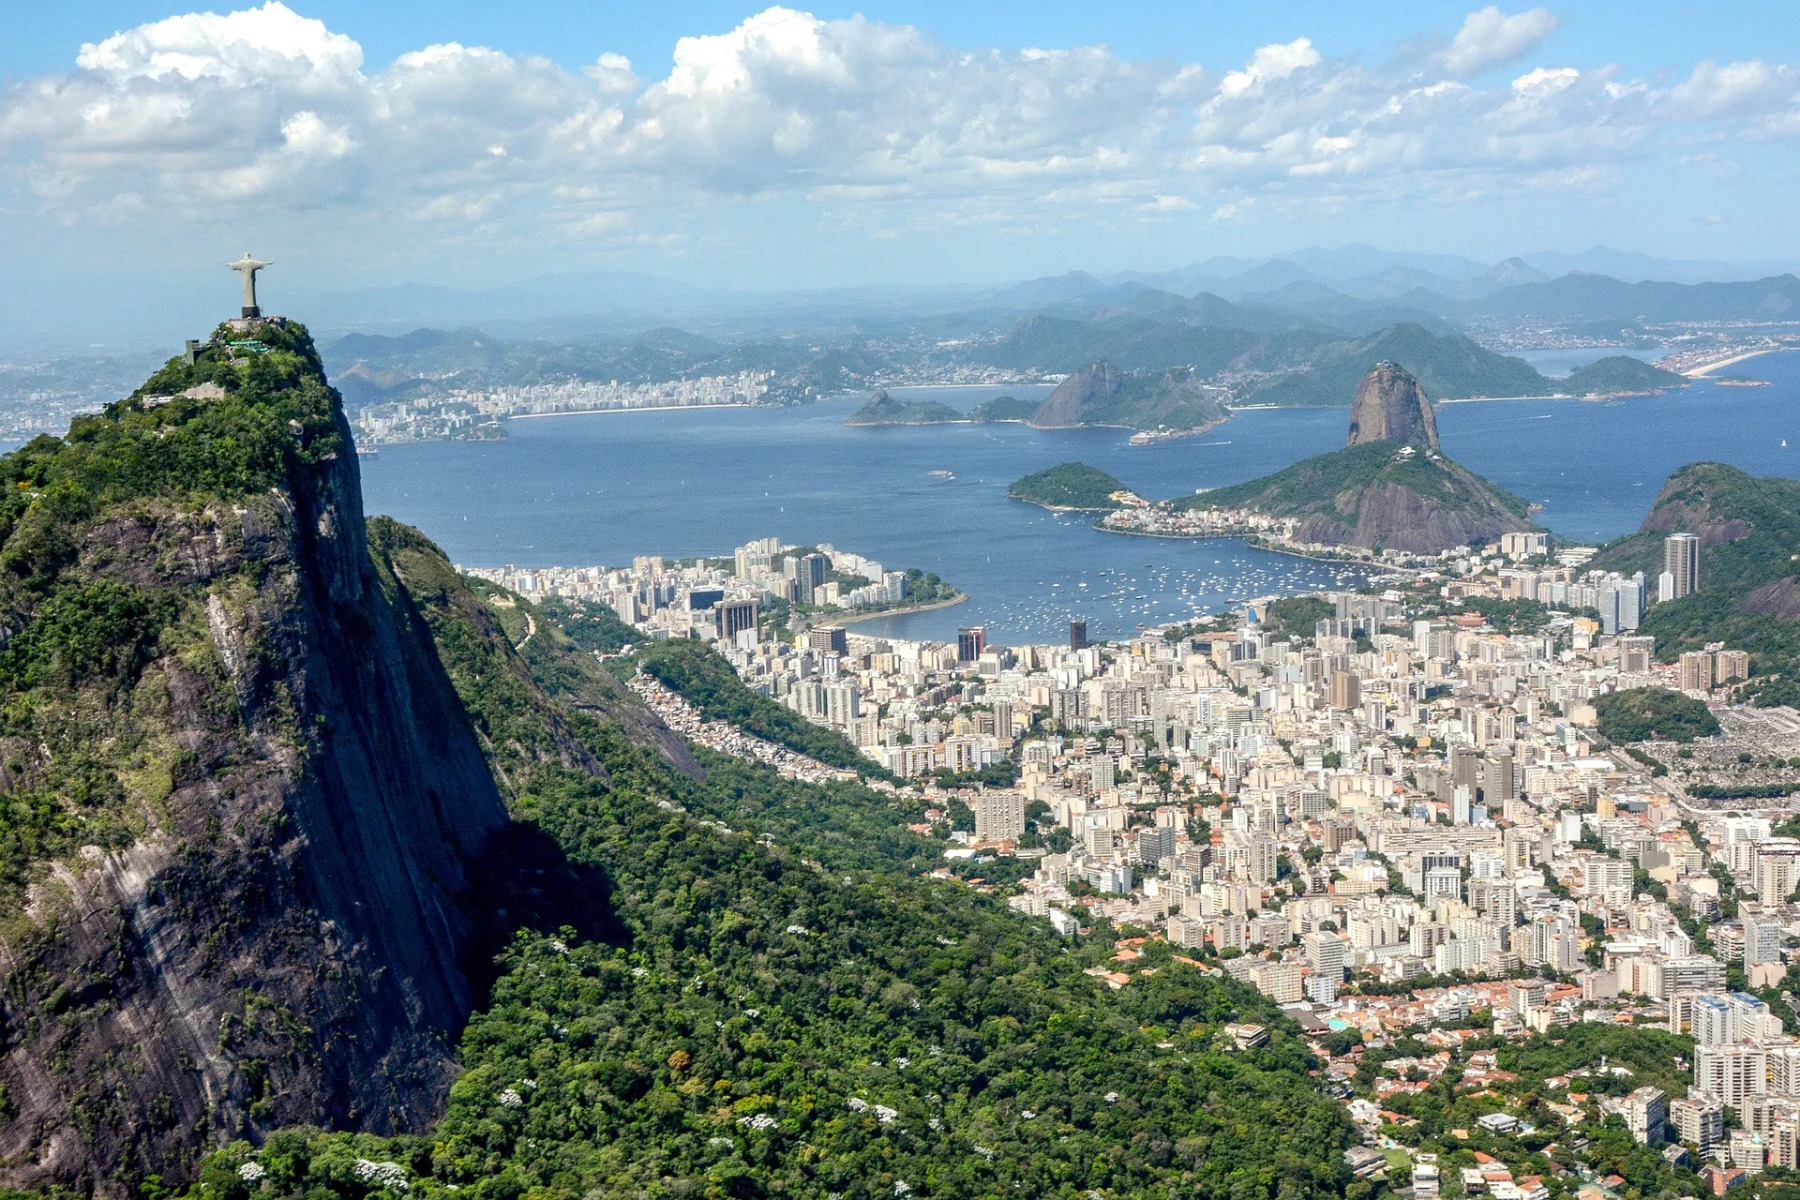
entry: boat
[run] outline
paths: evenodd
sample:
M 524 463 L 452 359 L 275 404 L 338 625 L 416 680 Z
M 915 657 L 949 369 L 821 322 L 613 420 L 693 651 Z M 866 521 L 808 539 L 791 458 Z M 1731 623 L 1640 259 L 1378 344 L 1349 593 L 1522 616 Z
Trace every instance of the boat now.
M 955 478 L 954 473 L 948 470 L 939 469 L 927 472 L 930 477 L 948 480 L 952 480 Z
M 373 458 L 379 456 L 379 451 L 377 447 L 371 446 L 357 447 L 357 453 L 359 457 L 369 457 Z

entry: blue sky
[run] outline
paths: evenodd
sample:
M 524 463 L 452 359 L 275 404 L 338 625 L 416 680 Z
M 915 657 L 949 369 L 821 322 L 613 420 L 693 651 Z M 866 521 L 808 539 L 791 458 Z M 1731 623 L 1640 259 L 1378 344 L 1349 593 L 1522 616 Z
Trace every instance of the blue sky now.
M 135 291 L 202 281 L 201 266 L 254 247 L 300 292 L 408 281 L 473 286 L 573 268 L 616 268 L 747 288 L 1000 281 L 1073 269 L 1156 269 L 1208 258 L 1357 242 L 1486 258 L 1603 244 L 1663 255 L 1783 266 L 1800 260 L 1789 200 L 1800 180 L 1800 28 L 1789 5 L 1656 3 L 1486 7 L 1465 4 L 891 3 L 775 8 L 746 4 L 288 2 L 203 10 L 176 3 L 68 3 L 10 22 L 0 53 L 0 268 L 21 285 L 0 302 L 0 326 L 79 311 L 79 280 L 104 266 Z
M 1133 57 L 1169 54 L 1199 62 L 1228 63 L 1245 58 L 1260 45 L 1306 35 L 1327 54 L 1383 53 L 1397 43 L 1431 29 L 1453 30 L 1473 5 L 1419 2 L 1367 4 L 1297 0 L 1277 4 L 1122 0 L 1097 5 L 1090 0 L 967 1 L 955 3 L 804 4 L 814 14 L 831 20 L 860 13 L 882 22 L 919 25 L 960 46 L 1063 46 L 1102 43 Z M 295 7 L 358 39 L 372 62 L 381 63 L 431 42 L 458 41 L 548 57 L 570 67 L 584 64 L 601 44 L 651 69 L 667 63 L 675 40 L 684 35 L 729 30 L 755 9 L 746 3 L 646 3 L 591 0 L 508 3 L 442 0 L 426 5 L 378 0 L 332 0 Z M 1615 62 L 1638 74 L 1681 69 L 1702 58 L 1800 60 L 1800 24 L 1790 3 L 1752 2 L 1715 5 L 1645 0 L 1640 3 L 1589 3 L 1554 7 L 1562 23 L 1548 46 L 1576 60 Z M 28 19 L 9 22 L 8 38 L 0 41 L 0 77 L 12 80 L 68 69 L 80 44 L 187 10 L 178 5 L 131 1 L 37 6 Z

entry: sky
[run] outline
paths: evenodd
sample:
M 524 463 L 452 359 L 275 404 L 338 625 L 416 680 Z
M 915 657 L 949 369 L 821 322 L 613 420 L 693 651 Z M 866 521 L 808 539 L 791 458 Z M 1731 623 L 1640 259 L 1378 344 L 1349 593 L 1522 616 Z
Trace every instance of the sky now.
M 1482 258 L 1593 246 L 1783 268 L 1800 261 L 1800 229 L 1789 216 L 1800 170 L 1800 27 L 1784 4 L 1588 3 L 1552 5 L 1002 1 L 760 7 L 753 4 L 292 0 L 208 12 L 128 0 L 73 0 L 7 19 L 0 68 L 0 352 L 10 332 L 84 320 L 97 310 L 150 314 L 233 284 L 221 264 L 247 250 L 277 263 L 267 282 L 297 295 L 407 283 L 475 287 L 565 271 L 624 270 L 743 290 L 1003 282 L 1071 270 L 1157 270 L 1212 258 L 1358 243 Z

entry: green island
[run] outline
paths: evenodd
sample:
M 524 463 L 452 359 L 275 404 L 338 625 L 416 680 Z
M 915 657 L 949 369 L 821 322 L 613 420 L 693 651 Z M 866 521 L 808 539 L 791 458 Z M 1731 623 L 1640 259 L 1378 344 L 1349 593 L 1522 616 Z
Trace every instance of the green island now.
M 878 393 L 845 420 L 844 425 L 862 427 L 906 425 L 925 425 L 961 422 L 969 419 L 967 415 L 947 405 L 938 402 L 897 400 L 884 390 Z
M 1142 432 L 1177 433 L 1201 432 L 1226 420 L 1229 415 L 1222 404 L 1222 390 L 1203 384 L 1195 371 L 1185 368 L 1153 373 L 1124 371 L 1103 360 L 1086 369 L 1069 375 L 1031 415 L 1030 425 L 1042 429 L 1093 426 L 1128 428 Z
M 977 405 L 969 414 L 970 419 L 982 423 L 1026 422 L 1039 407 L 1036 402 L 1008 395 L 1001 395 Z
M 1629 356 L 1619 355 L 1601 359 L 1580 368 L 1561 381 L 1555 381 L 1557 389 L 1571 395 L 1590 396 L 1645 394 L 1673 387 L 1685 387 L 1691 382 L 1687 377 Z
M 1066 462 L 1021 478 L 1009 486 L 1008 496 L 1057 511 L 1110 511 L 1125 506 L 1114 494 L 1129 492 L 1124 484 L 1107 472 L 1083 463 Z
M 1594 703 L 1601 733 L 1613 742 L 1669 741 L 1687 743 L 1699 738 L 1716 736 L 1720 731 L 1720 724 L 1704 703 L 1666 688 L 1641 687 L 1621 690 L 1596 697 Z

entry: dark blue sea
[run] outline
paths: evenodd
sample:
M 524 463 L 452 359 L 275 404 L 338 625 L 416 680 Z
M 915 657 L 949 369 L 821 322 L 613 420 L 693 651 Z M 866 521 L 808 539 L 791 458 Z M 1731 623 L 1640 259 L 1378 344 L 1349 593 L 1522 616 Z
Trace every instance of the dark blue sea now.
M 1076 519 L 1006 499 L 1007 484 L 1025 474 L 1067 460 L 1099 465 L 1148 497 L 1166 497 L 1252 478 L 1342 444 L 1348 415 L 1343 409 L 1243 411 L 1208 436 L 1136 448 L 1121 430 L 1035 431 L 1020 425 L 858 429 L 842 425 L 860 400 L 846 397 L 792 410 L 732 409 L 561 417 L 513 421 L 508 442 L 393 446 L 362 462 L 367 508 L 418 525 L 462 565 L 625 565 L 636 555 L 721 555 L 753 537 L 776 536 L 793 543 L 828 543 L 879 558 L 890 568 L 917 567 L 938 573 L 971 597 L 952 609 L 864 623 L 860 630 L 906 637 L 950 637 L 959 625 L 984 623 L 1003 644 L 1062 638 L 1071 617 L 1086 617 L 1093 637 L 1116 637 L 1258 596 L 1316 589 L 1358 577 L 1342 568 L 1255 550 L 1232 538 L 1190 542 L 1103 535 Z M 1438 419 L 1446 451 L 1473 469 L 1545 506 L 1540 521 L 1564 538 L 1594 542 L 1635 529 L 1664 478 L 1684 462 L 1715 458 L 1760 474 L 1800 476 L 1800 354 L 1777 354 L 1743 362 L 1732 373 L 1768 378 L 1775 386 L 1737 389 L 1704 382 L 1668 395 L 1607 402 L 1505 401 L 1444 405 Z M 1042 395 L 1044 388 L 906 389 L 907 398 L 938 400 L 963 409 L 998 394 Z M 1556 367 L 1573 370 L 1582 357 L 1559 351 Z

